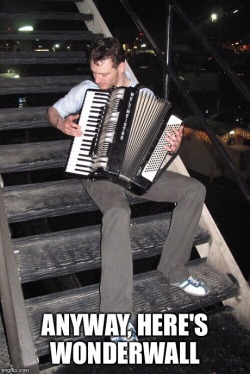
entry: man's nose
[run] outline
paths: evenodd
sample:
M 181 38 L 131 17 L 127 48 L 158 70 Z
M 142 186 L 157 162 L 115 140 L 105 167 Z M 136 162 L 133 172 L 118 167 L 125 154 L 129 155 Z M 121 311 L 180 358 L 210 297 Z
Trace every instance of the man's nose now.
M 99 81 L 100 82 L 101 81 L 101 77 L 99 76 L 95 76 L 95 82 L 97 85 Z

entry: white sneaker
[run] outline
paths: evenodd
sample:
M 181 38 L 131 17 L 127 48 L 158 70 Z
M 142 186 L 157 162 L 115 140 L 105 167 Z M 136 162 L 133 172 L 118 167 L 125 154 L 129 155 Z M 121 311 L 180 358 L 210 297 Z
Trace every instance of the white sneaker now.
M 122 342 L 137 342 L 138 340 L 136 333 L 136 331 L 131 321 L 131 319 L 128 324 L 127 330 L 128 336 L 112 336 L 110 339 L 111 341 L 115 343 Z
M 181 282 L 176 283 L 172 284 L 180 288 L 187 293 L 196 296 L 204 296 L 208 294 L 209 292 L 210 291 L 208 286 L 204 283 L 200 281 L 198 281 L 191 276 L 189 278 Z

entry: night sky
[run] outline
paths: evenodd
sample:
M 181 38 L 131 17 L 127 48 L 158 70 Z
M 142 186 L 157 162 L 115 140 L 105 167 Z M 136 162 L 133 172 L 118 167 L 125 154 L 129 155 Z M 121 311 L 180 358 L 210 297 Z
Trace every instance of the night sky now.
M 225 37 L 232 38 L 236 35 L 246 40 L 250 34 L 250 0 L 223 0 L 219 1 L 211 0 L 179 0 L 178 2 L 187 15 L 193 19 L 196 24 L 203 25 L 210 23 L 210 16 L 212 12 L 220 12 L 223 16 L 223 24 Z M 159 32 L 164 31 L 166 23 L 166 11 L 168 0 L 156 0 L 145 2 L 145 0 L 130 0 L 131 5 L 145 27 L 151 32 Z M 5 11 L 24 11 L 27 9 L 31 10 L 52 11 L 69 11 L 73 10 L 77 11 L 74 3 L 63 2 L 31 2 L 28 0 L 1 0 L 0 10 Z M 119 0 L 94 0 L 101 13 L 112 33 L 118 27 L 134 26 L 131 22 Z M 4 30 L 11 21 L 1 20 L 0 29 Z M 181 28 L 178 15 L 174 19 L 174 24 L 176 28 Z M 12 21 L 11 27 L 14 29 L 19 26 L 20 21 Z M 231 14 L 234 9 L 240 10 L 235 14 Z M 35 22 L 35 27 L 41 23 Z
M 210 15 L 214 12 L 218 12 L 223 15 L 224 26 L 229 36 L 233 35 L 236 32 L 241 34 L 242 38 L 250 34 L 250 0 L 229 0 L 225 1 L 205 0 L 179 0 L 178 3 L 188 16 L 192 18 L 196 24 L 203 25 L 210 22 Z M 163 31 L 166 23 L 166 8 L 168 8 L 168 1 L 164 0 L 155 0 L 150 2 L 146 2 L 142 0 L 134 0 L 129 2 L 144 25 L 146 27 L 154 31 Z M 100 8 L 102 16 L 109 21 L 109 26 L 112 30 L 120 26 L 125 26 L 130 24 L 130 20 L 126 16 L 122 5 L 121 7 L 119 0 L 96 0 L 96 4 Z M 178 26 L 178 16 L 176 16 L 174 21 Z M 236 8 L 240 11 L 235 14 L 232 13 Z

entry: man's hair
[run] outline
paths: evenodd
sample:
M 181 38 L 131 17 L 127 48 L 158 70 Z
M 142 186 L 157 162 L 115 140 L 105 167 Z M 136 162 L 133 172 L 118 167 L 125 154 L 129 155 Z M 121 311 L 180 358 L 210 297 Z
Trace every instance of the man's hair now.
M 90 48 L 90 61 L 92 61 L 96 63 L 100 62 L 109 58 L 111 58 L 111 59 L 113 63 L 113 67 L 117 68 L 118 67 L 120 63 L 125 61 L 125 54 L 123 49 L 120 43 L 116 38 L 112 37 L 108 37 L 104 38 L 100 38 L 95 41 Z

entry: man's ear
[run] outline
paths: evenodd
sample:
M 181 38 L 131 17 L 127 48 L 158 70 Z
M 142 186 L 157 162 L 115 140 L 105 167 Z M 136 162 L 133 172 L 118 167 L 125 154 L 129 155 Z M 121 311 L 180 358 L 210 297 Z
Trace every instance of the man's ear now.
M 121 62 L 118 66 L 119 73 L 121 73 L 121 74 L 125 72 L 125 62 Z

